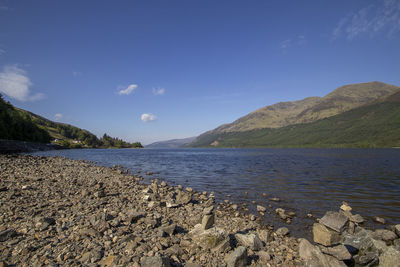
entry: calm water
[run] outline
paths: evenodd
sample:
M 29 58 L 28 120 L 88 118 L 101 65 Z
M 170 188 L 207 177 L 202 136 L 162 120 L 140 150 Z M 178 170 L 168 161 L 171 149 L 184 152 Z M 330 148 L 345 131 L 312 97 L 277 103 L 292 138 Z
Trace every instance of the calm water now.
M 63 156 L 68 158 L 88 160 L 104 166 L 120 165 L 135 173 L 140 172 L 146 179 L 163 178 L 170 184 L 190 186 L 199 191 L 214 191 L 218 200 L 228 199 L 237 203 L 246 202 L 254 210 L 253 201 L 266 206 L 280 207 L 295 211 L 298 215 L 291 225 L 298 229 L 308 229 L 313 221 L 305 216 L 308 212 L 321 217 L 325 211 L 338 209 L 342 201 L 346 201 L 352 206 L 354 211 L 368 218 L 376 215 L 386 218 L 389 223 L 400 223 L 400 149 L 140 149 L 117 149 L 113 150 L 92 149 L 88 150 L 68 150 L 39 152 L 35 155 Z M 277 204 L 268 200 L 269 197 L 279 197 L 282 201 Z M 144 175 L 147 171 L 158 173 L 150 177 Z M 271 222 L 276 225 L 280 225 L 280 220 L 276 218 Z M 267 193 L 268 197 L 264 197 L 262 193 Z

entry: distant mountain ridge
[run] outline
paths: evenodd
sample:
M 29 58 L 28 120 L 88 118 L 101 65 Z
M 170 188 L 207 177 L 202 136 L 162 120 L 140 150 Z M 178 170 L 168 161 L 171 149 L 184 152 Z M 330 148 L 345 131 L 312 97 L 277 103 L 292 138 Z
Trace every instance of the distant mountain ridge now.
M 367 104 L 384 96 L 389 95 L 400 89 L 400 87 L 374 81 L 376 82 L 363 83 L 346 85 L 338 88 L 324 97 L 309 97 L 298 101 L 282 102 L 261 108 L 242 117 L 231 123 L 220 126 L 210 132 L 214 133 L 247 131 L 256 129 L 271 128 L 277 128 L 293 124 L 311 122 L 341 113 L 354 108 Z
M 320 140 L 322 128 L 333 133 L 339 124 L 334 123 L 329 126 L 319 123 L 327 118 L 345 119 L 341 117 L 334 117 L 345 113 L 351 118 L 359 120 L 366 119 L 351 111 L 363 107 L 372 110 L 371 104 L 376 108 L 382 104 L 388 108 L 387 112 L 397 112 L 396 108 L 399 104 L 400 94 L 400 87 L 379 82 L 346 85 L 338 88 L 324 97 L 312 97 L 297 101 L 279 103 L 259 109 L 229 124 L 223 125 L 215 129 L 202 134 L 193 142 L 187 146 L 239 147 L 248 146 L 256 147 L 261 146 L 318 146 L 318 144 L 325 146 L 339 146 L 345 143 L 345 139 L 339 139 L 330 144 Z M 386 119 L 390 114 L 379 113 L 376 119 L 390 123 Z M 391 124 L 391 131 L 400 128 L 400 124 Z M 360 142 L 354 142 L 354 146 L 369 146 Z M 313 132 L 308 135 L 314 138 L 307 138 L 306 129 Z M 353 121 L 349 125 L 359 125 L 357 121 Z M 364 125 L 369 132 L 373 130 L 369 126 Z M 367 121 L 371 125 L 378 125 L 371 121 Z M 359 129 L 354 132 L 361 133 L 363 129 Z M 291 138 L 293 142 L 285 139 L 283 137 Z M 285 131 L 291 131 L 290 135 Z M 390 146 L 389 141 L 385 143 Z
M 155 142 L 144 147 L 147 148 L 179 148 L 185 145 L 194 141 L 197 137 L 190 137 L 186 138 L 180 139 L 175 139 L 163 141 Z

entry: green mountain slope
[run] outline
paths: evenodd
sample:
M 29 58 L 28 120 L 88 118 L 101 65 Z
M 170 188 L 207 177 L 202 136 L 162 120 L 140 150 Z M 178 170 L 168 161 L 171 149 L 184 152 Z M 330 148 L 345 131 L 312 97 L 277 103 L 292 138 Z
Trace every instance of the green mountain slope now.
M 340 114 L 309 123 L 296 124 L 279 128 L 262 129 L 240 132 L 217 133 L 200 136 L 189 146 L 198 147 L 207 147 L 211 146 L 216 147 L 400 147 L 400 91 L 372 104 L 353 109 Z
M 113 138 L 105 134 L 100 139 L 95 135 L 88 131 L 71 125 L 52 121 L 30 112 L 14 107 L 10 103 L 6 103 L 0 95 L 0 139 L 13 140 L 48 143 L 51 141 L 64 147 L 68 147 L 77 148 L 81 147 L 92 148 L 101 147 L 105 148 L 112 147 L 122 148 L 135 147 L 143 147 L 139 142 L 133 143 L 129 143 L 117 138 Z
M 21 113 L 10 104 L 4 101 L 0 94 L 0 139 L 26 141 L 42 143 L 50 143 L 51 138 L 48 132 L 37 125 L 29 119 L 25 118 Z
M 277 128 L 300 123 L 313 122 L 328 117 L 339 114 L 348 110 L 365 105 L 385 96 L 389 95 L 400 89 L 400 87 L 379 82 L 370 82 L 368 83 L 363 83 L 346 85 L 336 89 L 331 93 L 322 98 L 318 97 L 310 97 L 302 100 L 289 102 L 282 102 L 269 106 L 264 107 L 253 112 L 231 123 L 223 125 L 215 129 L 203 134 L 203 135 L 221 133 L 247 131 L 256 129 L 271 128 Z

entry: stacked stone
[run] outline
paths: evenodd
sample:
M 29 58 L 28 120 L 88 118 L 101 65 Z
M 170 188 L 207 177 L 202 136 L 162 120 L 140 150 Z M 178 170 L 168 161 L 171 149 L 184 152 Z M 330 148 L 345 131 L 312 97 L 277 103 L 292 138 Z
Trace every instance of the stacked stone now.
M 341 207 L 339 212 L 328 211 L 318 222 L 313 225 L 313 236 L 314 242 L 318 244 L 314 247 L 311 243 L 304 239 L 301 240 L 299 250 L 300 256 L 306 261 L 306 265 L 327 267 L 334 266 L 373 266 L 377 265 L 386 267 L 393 266 L 400 266 L 400 245 L 399 232 L 396 233 L 396 228 L 400 228 L 400 226 L 393 226 L 391 230 L 379 229 L 374 232 L 367 230 L 360 226 L 365 220 L 358 214 L 354 215 L 351 212 L 351 207 L 345 202 Z

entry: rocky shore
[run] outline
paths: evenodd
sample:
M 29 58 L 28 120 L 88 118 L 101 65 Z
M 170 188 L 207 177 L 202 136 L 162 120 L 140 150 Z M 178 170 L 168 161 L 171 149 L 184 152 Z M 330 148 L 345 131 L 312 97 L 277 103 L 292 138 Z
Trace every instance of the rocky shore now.
M 215 204 L 213 192 L 200 192 L 180 186 L 169 186 L 166 182 L 155 180 L 150 184 L 144 184 L 140 176 L 130 174 L 120 168 L 111 168 L 96 166 L 87 162 L 54 157 L 38 157 L 18 155 L 0 155 L 0 266 L 161 266 L 326 266 L 397 266 L 400 262 L 400 224 L 373 231 L 362 228 L 362 217 L 351 213 L 351 207 L 344 204 L 339 212 L 327 212 L 323 218 L 317 220 L 313 227 L 314 244 L 306 239 L 292 237 L 286 227 L 277 229 L 260 224 L 259 217 L 248 213 L 240 206 L 227 202 Z M 258 212 L 263 214 L 267 209 L 259 205 Z M 277 210 L 280 215 L 291 216 L 281 210 Z

